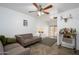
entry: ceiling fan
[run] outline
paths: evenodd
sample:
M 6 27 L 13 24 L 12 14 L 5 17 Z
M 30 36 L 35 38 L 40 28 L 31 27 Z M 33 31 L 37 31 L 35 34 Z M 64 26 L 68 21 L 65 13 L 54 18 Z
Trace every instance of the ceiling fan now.
M 49 14 L 48 9 L 52 8 L 54 6 L 50 5 L 49 5 L 44 8 L 42 8 L 42 5 L 35 3 L 32 4 L 38 9 L 35 11 L 29 11 L 29 13 L 36 12 L 37 12 L 38 16 L 42 15 L 43 14 Z

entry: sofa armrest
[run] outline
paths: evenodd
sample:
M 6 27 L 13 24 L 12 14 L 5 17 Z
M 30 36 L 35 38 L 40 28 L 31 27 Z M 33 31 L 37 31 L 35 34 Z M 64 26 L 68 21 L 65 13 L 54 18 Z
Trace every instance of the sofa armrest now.
M 24 38 L 23 40 L 22 36 L 14 36 L 16 37 L 16 41 L 22 45 L 23 45 Z
M 35 36 L 33 36 L 33 39 L 36 39 L 41 41 L 41 37 Z
M 36 38 L 40 38 L 42 37 L 34 36 L 32 37 Z

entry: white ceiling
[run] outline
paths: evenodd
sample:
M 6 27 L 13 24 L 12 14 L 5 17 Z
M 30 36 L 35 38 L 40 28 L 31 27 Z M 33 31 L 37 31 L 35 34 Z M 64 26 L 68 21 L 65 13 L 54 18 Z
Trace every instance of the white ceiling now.
M 36 15 L 35 11 L 34 13 L 28 13 L 28 11 L 34 11 L 38 9 L 34 8 L 36 7 L 31 4 L 33 3 L 0 3 L 0 7 L 1 6 L 15 10 L 21 12 L 32 16 Z M 79 3 L 52 3 L 53 6 L 55 6 L 51 9 L 50 10 L 51 13 L 54 13 L 53 9 L 54 10 L 55 10 L 59 12 L 59 13 L 70 9 L 79 8 Z M 50 3 L 41 3 L 42 7 L 44 7 Z

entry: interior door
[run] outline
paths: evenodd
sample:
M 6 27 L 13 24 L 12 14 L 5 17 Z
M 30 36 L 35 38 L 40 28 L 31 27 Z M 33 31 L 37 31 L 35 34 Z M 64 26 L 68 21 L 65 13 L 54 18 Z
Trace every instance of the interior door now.
M 57 27 L 58 26 L 49 26 L 49 37 L 53 37 L 51 38 L 56 37 Z

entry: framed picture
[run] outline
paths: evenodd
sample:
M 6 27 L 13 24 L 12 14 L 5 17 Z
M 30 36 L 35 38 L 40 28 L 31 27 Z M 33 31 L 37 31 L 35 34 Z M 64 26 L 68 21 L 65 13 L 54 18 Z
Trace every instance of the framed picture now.
M 28 21 L 27 20 L 23 20 L 23 26 L 28 26 Z

